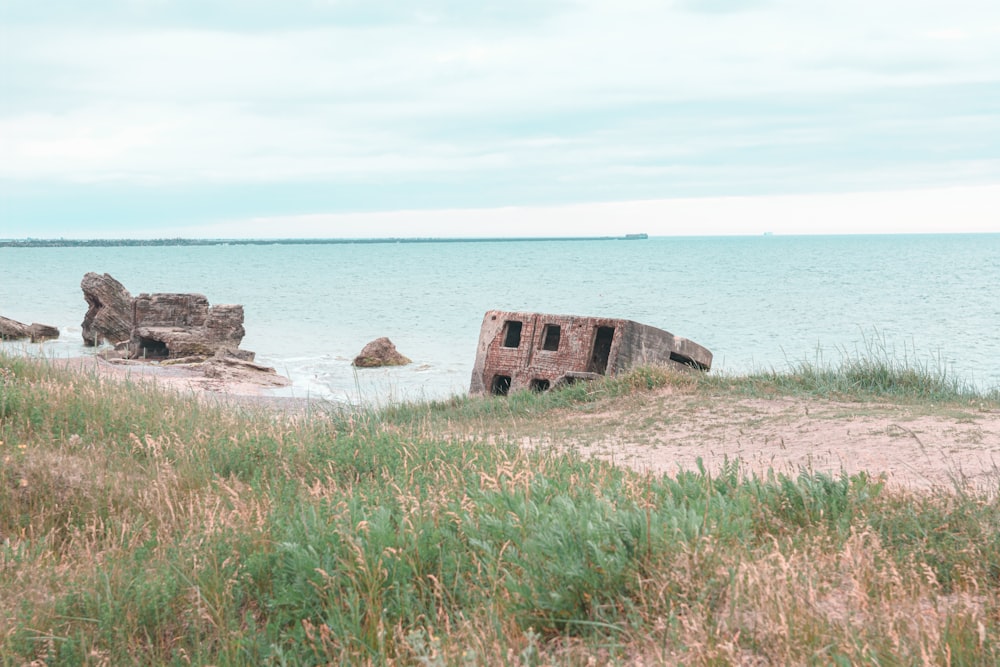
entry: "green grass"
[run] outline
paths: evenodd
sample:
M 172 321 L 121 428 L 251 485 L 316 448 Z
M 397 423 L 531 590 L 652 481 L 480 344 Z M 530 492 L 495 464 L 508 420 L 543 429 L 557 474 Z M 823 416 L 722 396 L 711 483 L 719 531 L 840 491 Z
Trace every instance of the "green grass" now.
M 116 384 L 92 375 L 62 373 L 44 362 L 0 355 L 0 665 L 27 664 L 380 665 L 792 664 L 996 664 L 1000 659 L 1000 512 L 997 494 L 888 492 L 877 478 L 815 474 L 750 476 L 734 461 L 714 475 L 701 468 L 670 476 L 645 475 L 567 454 L 522 450 L 501 439 L 452 437 L 507 420 L 544 420 L 551 411 L 583 410 L 600 401 L 619 401 L 670 385 L 693 396 L 785 391 L 995 405 L 995 399 L 954 386 L 950 394 L 913 392 L 904 376 L 875 385 L 859 383 L 848 365 L 839 380 L 799 369 L 800 380 L 778 374 L 722 379 L 650 369 L 557 392 L 397 406 L 388 409 L 289 416 L 216 407 L 141 384 Z
M 852 354 L 843 350 L 837 362 L 827 362 L 818 352 L 815 360 L 793 361 L 786 370 L 761 370 L 739 375 L 694 372 L 682 373 L 663 367 L 637 368 L 621 376 L 592 383 L 578 383 L 557 391 L 538 393 L 524 390 L 505 397 L 482 397 L 457 396 L 446 400 L 393 404 L 365 414 L 361 419 L 380 427 L 389 424 L 423 427 L 432 432 L 451 431 L 456 424 L 476 428 L 491 428 L 502 422 L 537 420 L 543 423 L 546 415 L 558 410 L 586 412 L 591 406 L 614 399 L 626 400 L 629 396 L 670 386 L 682 392 L 704 397 L 725 395 L 744 397 L 805 396 L 852 402 L 888 401 L 894 403 L 949 409 L 956 414 L 1000 408 L 1000 386 L 983 391 L 966 381 L 950 374 L 946 365 L 908 357 L 899 360 L 878 337 L 866 342 L 865 352 Z
M 852 353 L 846 350 L 840 350 L 840 359 L 835 363 L 824 360 L 821 351 L 817 351 L 815 360 L 799 360 L 791 362 L 786 371 L 762 370 L 730 380 L 724 376 L 714 376 L 711 380 L 747 393 L 777 393 L 797 395 L 808 395 L 855 400 L 890 399 L 895 401 L 942 402 L 952 404 L 997 404 L 1000 400 L 1000 386 L 984 392 L 969 382 L 950 373 L 947 366 L 939 357 L 927 359 L 908 351 L 900 357 L 890 348 L 883 338 L 877 335 L 864 341 L 864 350 Z

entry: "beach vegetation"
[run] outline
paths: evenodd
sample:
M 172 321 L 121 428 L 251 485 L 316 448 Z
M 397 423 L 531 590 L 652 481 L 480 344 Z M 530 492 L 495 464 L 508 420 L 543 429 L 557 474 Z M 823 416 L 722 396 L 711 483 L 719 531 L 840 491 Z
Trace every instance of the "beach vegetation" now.
M 732 396 L 819 395 L 969 411 L 1000 409 L 1000 396 L 878 360 L 727 377 L 643 367 L 623 376 L 547 392 L 357 409 L 313 408 L 286 412 L 214 402 L 142 382 L 114 381 L 95 372 L 69 372 L 43 360 L 0 355 L 0 664 L 105 665 L 132 664 L 267 665 L 926 664 L 1000 664 L 1000 493 L 962 487 L 921 492 L 888 487 L 882 477 L 802 471 L 753 473 L 735 459 L 714 470 L 700 464 L 672 475 L 637 472 L 558 447 L 525 447 L 510 434 L 517 423 L 545 431 L 557 416 L 622 406 L 652 392 L 669 392 L 679 412 Z

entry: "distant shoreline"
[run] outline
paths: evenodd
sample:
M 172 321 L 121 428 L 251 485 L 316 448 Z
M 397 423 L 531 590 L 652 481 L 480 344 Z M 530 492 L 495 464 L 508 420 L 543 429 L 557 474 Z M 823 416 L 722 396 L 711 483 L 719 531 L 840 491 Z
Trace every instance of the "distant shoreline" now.
M 39 239 L 0 240 L 0 247 L 37 248 L 62 247 L 148 247 L 243 245 L 318 245 L 341 244 L 438 243 L 524 242 L 640 240 L 648 240 L 648 235 L 643 233 L 614 236 L 560 237 L 464 237 L 456 238 L 438 237 L 342 238 L 294 238 L 272 239 L 189 239 L 181 238 L 159 239 Z

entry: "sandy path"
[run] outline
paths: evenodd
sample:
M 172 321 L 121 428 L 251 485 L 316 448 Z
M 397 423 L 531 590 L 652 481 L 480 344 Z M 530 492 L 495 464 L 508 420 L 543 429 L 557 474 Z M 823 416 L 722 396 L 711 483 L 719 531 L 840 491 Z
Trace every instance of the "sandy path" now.
M 849 403 L 797 398 L 753 399 L 714 399 L 700 405 L 690 401 L 676 404 L 669 389 L 632 402 L 627 409 L 572 416 L 573 425 L 560 436 L 545 435 L 522 438 L 525 444 L 567 446 L 586 454 L 644 471 L 667 473 L 695 469 L 699 458 L 709 470 L 717 471 L 726 460 L 739 459 L 746 470 L 764 474 L 768 469 L 792 474 L 805 470 L 834 474 L 864 472 L 885 476 L 887 483 L 917 489 L 954 488 L 956 483 L 994 493 L 1000 490 L 1000 411 L 979 408 L 939 410 L 931 414 L 896 405 Z

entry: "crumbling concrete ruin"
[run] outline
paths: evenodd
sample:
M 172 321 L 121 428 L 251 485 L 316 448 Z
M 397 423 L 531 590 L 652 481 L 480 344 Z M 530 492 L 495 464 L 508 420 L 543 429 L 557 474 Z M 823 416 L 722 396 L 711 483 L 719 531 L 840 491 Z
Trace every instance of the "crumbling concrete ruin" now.
M 87 272 L 80 283 L 88 308 L 81 326 L 84 345 L 96 347 L 105 342 L 117 348 L 125 345 L 130 339 L 133 325 L 132 307 L 133 301 L 132 295 L 122 284 L 107 273 L 101 274 Z
M 210 306 L 206 297 L 200 294 L 170 293 L 141 294 L 133 301 L 133 325 L 129 345 L 133 358 L 178 358 L 198 356 L 206 357 L 215 355 L 222 349 L 229 356 L 233 356 L 246 360 L 253 360 L 254 353 L 244 350 L 237 350 L 245 334 L 243 325 L 244 314 L 242 305 L 222 305 Z
M 691 341 L 656 328 L 628 320 L 492 310 L 486 313 L 482 325 L 470 387 L 470 395 L 503 395 L 521 389 L 544 391 L 566 383 L 608 375 L 612 376 L 639 365 L 654 364 L 709 370 L 713 357 L 709 350 Z
M 116 280 L 106 273 L 102 275 L 91 272 L 84 276 L 81 287 L 89 307 L 82 326 L 84 345 L 96 346 L 103 342 L 111 344 L 127 358 L 157 360 L 224 355 L 248 361 L 254 359 L 254 352 L 238 349 L 245 334 L 243 325 L 244 314 L 242 305 L 210 305 L 205 295 L 190 293 L 172 293 L 144 294 L 134 297 Z

